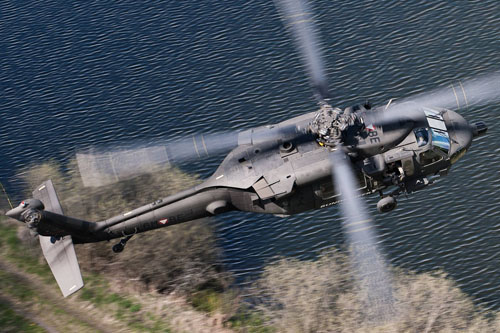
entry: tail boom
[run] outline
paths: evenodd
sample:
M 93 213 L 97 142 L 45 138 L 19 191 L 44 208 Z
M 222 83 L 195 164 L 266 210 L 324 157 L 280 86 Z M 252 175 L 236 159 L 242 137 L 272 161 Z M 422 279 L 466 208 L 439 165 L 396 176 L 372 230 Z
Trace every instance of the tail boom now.
M 211 216 L 236 209 L 232 203 L 233 199 L 238 198 L 241 194 L 241 190 L 224 188 L 208 187 L 195 187 L 180 193 L 154 202 L 131 211 L 100 222 L 91 222 L 82 220 L 64 215 L 52 182 L 48 180 L 39 186 L 33 193 L 34 199 L 25 200 L 17 207 L 9 211 L 7 215 L 26 223 L 28 227 L 38 233 L 44 255 L 62 292 L 65 297 L 84 287 L 73 244 L 96 242 L 118 238 L 122 238 L 120 251 L 114 252 L 120 252 L 125 244 L 134 234 Z

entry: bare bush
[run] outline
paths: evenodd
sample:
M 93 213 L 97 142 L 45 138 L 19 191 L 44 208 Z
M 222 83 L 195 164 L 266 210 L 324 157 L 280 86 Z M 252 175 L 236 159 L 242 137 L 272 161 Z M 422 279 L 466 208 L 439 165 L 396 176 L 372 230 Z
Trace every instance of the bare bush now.
M 394 284 L 397 314 L 390 321 L 376 322 L 367 319 L 362 304 L 358 299 L 346 256 L 336 251 L 332 251 L 323 255 L 316 261 L 301 261 L 294 259 L 283 259 L 266 267 L 263 274 L 256 287 L 259 304 L 257 308 L 270 326 L 274 327 L 280 332 L 458 332 L 499 332 L 500 314 L 484 312 L 442 272 L 425 273 L 417 274 L 394 269 Z
M 148 290 L 188 292 L 206 287 L 222 289 L 228 285 L 229 279 L 227 273 L 222 272 L 220 262 L 221 252 L 216 246 L 214 230 L 208 219 L 173 226 L 137 235 L 129 241 L 123 253 L 115 254 L 111 251 L 111 244 L 107 242 L 80 245 L 76 246 L 80 264 L 84 271 L 104 273 L 124 282 L 138 281 Z M 46 179 L 52 179 L 65 214 L 71 216 L 91 221 L 98 221 L 127 211 L 192 186 L 199 182 L 197 177 L 188 175 L 175 168 L 159 169 L 154 172 L 113 184 L 96 188 L 84 187 L 74 160 L 62 172 L 59 164 L 50 162 L 32 167 L 20 174 L 29 189 L 33 189 Z

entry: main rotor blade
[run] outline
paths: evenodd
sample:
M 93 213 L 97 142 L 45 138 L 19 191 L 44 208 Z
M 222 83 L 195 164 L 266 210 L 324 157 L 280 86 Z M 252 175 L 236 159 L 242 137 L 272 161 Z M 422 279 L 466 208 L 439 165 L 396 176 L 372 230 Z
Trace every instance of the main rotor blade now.
M 320 101 L 329 98 L 328 87 L 324 67 L 320 50 L 314 27 L 313 21 L 310 9 L 308 5 L 305 1 L 297 0 L 275 0 L 275 4 L 280 13 L 282 19 L 287 27 L 291 32 L 301 56 L 303 63 L 307 69 L 310 80 L 316 96 Z
M 190 136 L 185 139 L 156 145 L 139 147 L 131 149 L 125 149 L 106 152 L 93 152 L 77 153 L 76 155 L 78 166 L 84 186 L 96 187 L 109 184 L 136 176 L 143 173 L 152 172 L 159 168 L 181 163 L 188 161 L 205 158 L 228 152 L 238 146 L 238 132 L 224 133 Z
M 248 145 L 275 146 L 284 141 L 291 140 L 307 135 L 307 127 L 296 125 L 279 125 L 273 126 L 264 126 L 240 132 L 231 132 L 190 136 L 180 140 L 147 146 L 143 146 L 134 148 L 109 151 L 93 151 L 80 153 L 76 155 L 79 169 L 84 186 L 98 187 L 136 176 L 143 173 L 152 172 L 161 167 L 179 164 L 190 161 L 203 159 L 227 153 L 240 145 Z
M 387 106 L 385 111 L 368 114 L 367 117 L 369 122 L 380 126 L 400 120 L 417 119 L 423 116 L 423 108 L 458 110 L 468 109 L 470 107 L 477 107 L 500 101 L 500 72 L 495 72 L 490 74 L 469 79 L 436 89 L 432 91 L 419 94 L 391 103 Z
M 351 260 L 356 276 L 361 299 L 366 310 L 366 314 L 372 321 L 387 321 L 395 314 L 392 281 L 385 259 L 377 243 L 377 237 L 372 220 L 363 202 L 360 198 L 357 188 L 359 187 L 351 168 L 351 164 L 339 146 L 337 150 L 330 154 L 333 172 L 333 179 L 342 200 L 340 206 L 344 217 L 343 228 L 350 248 Z

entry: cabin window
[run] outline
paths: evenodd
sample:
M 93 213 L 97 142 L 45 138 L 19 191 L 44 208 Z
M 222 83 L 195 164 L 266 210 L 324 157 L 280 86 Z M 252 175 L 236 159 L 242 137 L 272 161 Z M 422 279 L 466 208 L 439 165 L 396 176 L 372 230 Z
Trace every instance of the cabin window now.
M 316 196 L 323 200 L 328 200 L 338 196 L 338 194 L 334 187 L 332 182 L 330 181 L 323 183 L 318 185 L 314 192 Z

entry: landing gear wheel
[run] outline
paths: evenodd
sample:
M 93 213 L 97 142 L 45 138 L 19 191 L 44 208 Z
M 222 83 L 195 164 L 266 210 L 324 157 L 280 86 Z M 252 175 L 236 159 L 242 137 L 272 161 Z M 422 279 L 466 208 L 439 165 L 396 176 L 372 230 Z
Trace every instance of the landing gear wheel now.
M 395 198 L 392 196 L 388 196 L 379 200 L 377 204 L 377 208 L 379 212 L 383 213 L 391 211 L 397 206 L 397 202 Z
M 131 235 L 124 237 L 126 238 L 121 239 L 119 243 L 115 244 L 112 248 L 113 252 L 118 253 L 119 253 L 123 251 L 125 246 L 130 239 L 132 238 L 133 234 Z
M 122 252 L 124 250 L 124 246 L 120 243 L 116 244 L 112 247 L 113 252 L 118 253 Z

